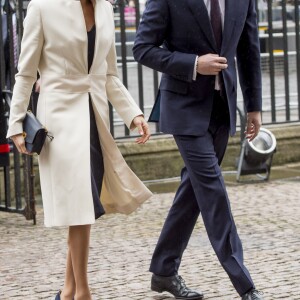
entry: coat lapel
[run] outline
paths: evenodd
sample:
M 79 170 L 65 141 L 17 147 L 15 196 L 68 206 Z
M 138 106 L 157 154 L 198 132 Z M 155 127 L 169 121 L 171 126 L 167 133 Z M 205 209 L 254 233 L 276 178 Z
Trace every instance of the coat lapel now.
M 80 41 L 81 48 L 76 49 L 79 55 L 77 62 L 78 63 L 82 64 L 82 67 L 85 73 L 88 69 L 87 54 L 87 37 L 85 21 L 83 12 L 81 2 L 77 0 L 66 0 L 66 7 L 69 21 L 70 30 L 69 39 L 72 35 L 72 39 Z M 72 50 L 75 51 L 75 49 Z
M 88 40 L 85 22 L 84 16 L 81 4 L 79 0 L 69 0 L 70 6 L 71 4 L 74 8 L 75 9 L 71 10 L 74 18 L 78 24 L 75 26 L 79 26 L 78 30 L 78 34 L 82 35 L 82 39 L 86 41 L 85 46 L 83 50 L 85 68 L 86 72 L 88 72 L 88 59 L 87 54 L 88 44 Z M 99 32 L 103 31 L 104 21 L 103 13 L 104 14 L 105 14 L 105 10 L 102 6 L 104 1 L 100 0 L 96 0 L 95 3 L 94 11 L 95 17 L 96 35 L 95 42 L 94 57 L 97 57 L 97 54 L 99 50 L 99 42 L 98 38 L 99 36 Z M 94 61 L 93 59 L 92 65 L 90 69 L 90 74 L 91 72 L 93 67 Z
M 111 47 L 112 47 L 115 36 L 114 17 L 111 5 L 105 0 L 96 0 L 95 14 L 96 32 L 96 36 L 94 58 L 93 63 L 90 70 L 90 73 L 93 73 L 94 68 L 97 69 L 102 63 L 106 58 L 108 54 Z
M 191 11 L 202 31 L 208 40 L 213 49 L 217 52 L 216 42 L 215 41 L 211 25 L 210 20 L 206 6 L 203 0 L 187 0 L 189 7 Z
M 102 1 L 100 1 L 96 0 L 94 8 L 95 18 L 96 34 L 95 41 L 94 58 L 96 58 L 98 54 L 100 42 L 99 39 L 99 32 L 103 32 L 104 29 L 103 28 L 105 19 L 103 15 L 103 13 L 104 15 L 106 10 L 101 6 L 105 3 Z M 95 63 L 94 59 L 93 60 L 92 65 L 90 69 L 90 73 L 92 72 L 93 66 Z

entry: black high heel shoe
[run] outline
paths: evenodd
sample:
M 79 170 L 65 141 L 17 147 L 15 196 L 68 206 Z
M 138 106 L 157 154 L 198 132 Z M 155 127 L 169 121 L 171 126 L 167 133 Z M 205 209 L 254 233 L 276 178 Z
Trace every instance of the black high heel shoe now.
M 55 298 L 55 300 L 61 300 L 60 296 L 61 292 L 61 289 L 57 294 Z M 72 299 L 74 300 L 74 298 Z
M 59 291 L 56 296 L 55 299 L 56 300 L 61 300 L 60 296 L 61 292 L 62 291 Z

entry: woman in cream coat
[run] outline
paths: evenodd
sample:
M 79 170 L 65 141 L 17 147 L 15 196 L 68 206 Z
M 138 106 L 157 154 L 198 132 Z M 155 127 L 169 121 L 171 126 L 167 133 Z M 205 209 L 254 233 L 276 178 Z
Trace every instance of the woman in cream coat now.
M 24 143 L 22 123 L 28 106 L 30 94 L 38 71 L 41 77 L 41 84 L 37 112 L 37 117 L 53 137 L 53 141 L 47 140 L 39 157 L 40 177 L 46 226 L 69 226 L 68 251 L 64 290 L 56 295 L 56 299 L 66 299 L 87 300 L 91 299 L 87 278 L 87 268 L 90 227 L 102 213 L 130 213 L 151 196 L 150 192 L 127 166 L 109 131 L 109 100 L 130 129 L 138 128 L 141 137 L 137 138 L 137 143 L 144 143 L 151 137 L 142 113 L 119 79 L 117 73 L 114 37 L 114 18 L 111 4 L 104 0 L 31 0 L 24 23 L 24 32 L 10 113 L 9 128 L 7 136 L 11 137 L 20 152 L 28 154 Z M 95 182 L 101 192 L 101 202 L 95 203 L 92 192 L 91 167 L 97 170 L 98 166 L 91 162 L 90 145 L 91 108 L 94 119 L 97 135 L 96 139 L 100 144 L 103 158 L 98 165 L 104 164 L 103 182 Z M 92 63 L 88 64 L 88 54 L 90 50 L 87 32 L 92 32 L 93 27 L 95 31 Z

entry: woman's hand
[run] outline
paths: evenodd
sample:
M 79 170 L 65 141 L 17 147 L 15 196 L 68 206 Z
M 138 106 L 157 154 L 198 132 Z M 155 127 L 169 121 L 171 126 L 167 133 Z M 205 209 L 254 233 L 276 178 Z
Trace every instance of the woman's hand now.
M 21 133 L 22 134 L 18 134 L 10 137 L 14 143 L 18 151 L 23 154 L 31 155 L 33 153 L 28 152 L 25 146 L 25 139 L 23 134 Z
M 137 138 L 136 141 L 138 144 L 142 144 L 146 143 L 149 139 L 151 134 L 150 131 L 148 123 L 146 121 L 143 116 L 138 116 L 134 118 L 132 122 L 132 126 L 137 127 L 138 130 L 141 135 L 141 137 Z

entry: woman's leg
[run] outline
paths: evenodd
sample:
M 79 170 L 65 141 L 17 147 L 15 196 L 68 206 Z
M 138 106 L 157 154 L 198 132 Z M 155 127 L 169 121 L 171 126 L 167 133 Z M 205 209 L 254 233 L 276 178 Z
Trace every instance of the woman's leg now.
M 88 261 L 89 249 L 90 233 L 91 225 L 82 225 L 78 226 L 69 226 L 69 249 L 67 266 L 66 277 L 66 282 L 65 286 L 68 285 L 66 292 L 68 295 L 63 291 L 61 299 L 66 300 L 72 299 L 68 291 L 75 289 L 75 300 L 92 300 L 91 296 L 88 283 L 87 269 Z M 74 280 L 74 286 L 72 286 L 72 276 Z
M 69 239 L 68 241 L 69 247 L 67 255 L 66 271 L 65 275 L 65 279 L 64 286 L 63 290 L 61 294 L 61 299 L 67 300 L 71 300 L 74 299 L 76 288 L 75 280 L 73 271 L 71 255 Z

